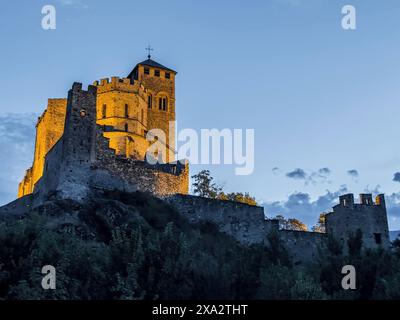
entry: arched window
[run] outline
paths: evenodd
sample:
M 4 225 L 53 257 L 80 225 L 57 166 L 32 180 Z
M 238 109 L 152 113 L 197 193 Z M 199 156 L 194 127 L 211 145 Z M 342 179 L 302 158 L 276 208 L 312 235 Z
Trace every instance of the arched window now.
M 125 132 L 128 132 L 129 128 L 127 123 L 125 123 Z
M 129 108 L 128 104 L 125 104 L 125 117 L 128 118 L 129 118 Z
M 167 111 L 168 107 L 168 101 L 166 97 L 164 97 L 163 100 L 163 111 Z
M 167 111 L 168 109 L 168 99 L 165 97 L 160 97 L 159 100 L 159 110 Z
M 153 98 L 151 94 L 149 94 L 148 99 L 148 108 L 151 109 L 152 109 L 152 98 Z
M 102 118 L 106 118 L 107 114 L 107 108 L 106 104 L 103 104 L 102 109 Z

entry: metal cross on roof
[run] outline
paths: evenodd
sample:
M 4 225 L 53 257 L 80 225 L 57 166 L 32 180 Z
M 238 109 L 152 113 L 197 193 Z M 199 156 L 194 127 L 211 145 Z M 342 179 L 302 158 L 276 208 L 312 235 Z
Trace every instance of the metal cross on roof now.
M 148 50 L 148 57 L 150 60 L 151 56 L 151 51 L 154 51 L 153 47 L 152 49 L 150 45 L 148 45 L 145 49 L 147 52 Z

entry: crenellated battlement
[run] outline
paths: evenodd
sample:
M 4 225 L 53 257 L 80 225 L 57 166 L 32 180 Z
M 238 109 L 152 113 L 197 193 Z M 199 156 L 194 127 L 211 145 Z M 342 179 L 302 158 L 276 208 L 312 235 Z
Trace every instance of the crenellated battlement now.
M 114 77 L 101 79 L 98 81 L 93 81 L 93 85 L 97 87 L 97 91 L 99 94 L 111 91 L 120 91 L 137 94 L 144 95 L 148 92 L 143 85 L 137 81 L 130 78 L 121 78 L 116 76 L 112 76 Z
M 350 208 L 354 208 L 354 206 L 384 206 L 385 202 L 384 195 L 382 194 L 377 195 L 375 199 L 375 202 L 373 201 L 372 194 L 365 194 L 363 193 L 359 195 L 359 203 L 355 203 L 353 194 L 349 193 L 350 194 L 346 194 L 339 197 L 339 204 L 336 206 L 340 206 Z
M 83 86 L 82 83 L 78 82 L 74 82 L 72 86 L 71 91 L 76 92 L 85 92 L 96 93 L 97 91 L 97 87 L 93 85 L 88 85 L 87 89 L 85 90 L 83 90 Z
M 387 216 L 384 194 L 377 195 L 374 202 L 371 194 L 359 194 L 359 203 L 354 203 L 354 195 L 350 193 L 339 197 L 339 204 L 333 207 L 333 211 L 329 213 L 325 216 L 326 228 L 326 232 L 335 236 L 338 240 L 342 241 L 344 249 L 346 246 L 346 240 L 350 235 L 355 234 L 359 229 L 362 233 L 363 246 L 370 248 L 382 245 L 388 248 L 389 244 L 389 238 Z

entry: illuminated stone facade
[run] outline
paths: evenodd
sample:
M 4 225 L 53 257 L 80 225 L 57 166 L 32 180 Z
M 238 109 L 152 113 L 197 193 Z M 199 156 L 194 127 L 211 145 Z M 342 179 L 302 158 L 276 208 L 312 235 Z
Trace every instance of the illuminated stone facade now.
M 36 126 L 36 133 L 34 157 L 32 167 L 27 170 L 23 181 L 19 184 L 18 197 L 28 194 L 33 193 L 34 186 L 41 177 L 43 173 L 44 163 L 45 157 L 49 150 L 53 147 L 63 134 L 64 128 L 66 109 L 67 103 L 67 99 L 49 99 L 47 107 L 41 117 L 39 117 Z
M 103 129 L 101 134 L 107 141 L 107 146 L 119 160 L 126 159 L 123 163 L 119 162 L 126 172 L 130 171 L 128 163 L 136 163 L 135 168 L 141 167 L 138 161 L 146 161 L 146 152 L 154 141 L 163 146 L 154 155 L 164 167 L 158 170 L 159 179 L 169 181 L 161 188 L 144 188 L 157 194 L 174 192 L 183 193 L 188 193 L 188 176 L 187 172 L 177 180 L 171 176 L 164 177 L 164 173 L 175 169 L 168 168 L 168 164 L 175 161 L 175 80 L 176 72 L 157 63 L 150 58 L 138 64 L 126 78 L 112 77 L 93 82 L 96 94 L 96 109 L 95 116 L 96 124 Z M 66 122 L 67 99 L 49 99 L 47 108 L 39 119 L 36 128 L 36 141 L 33 165 L 26 172 L 25 176 L 19 185 L 18 198 L 33 193 L 45 170 L 46 156 L 64 134 Z M 109 166 L 114 172 L 118 171 L 114 164 L 107 162 L 103 166 Z M 148 170 L 149 166 L 143 166 Z M 173 184 L 178 182 L 178 186 Z M 123 174 L 122 170 L 119 174 Z

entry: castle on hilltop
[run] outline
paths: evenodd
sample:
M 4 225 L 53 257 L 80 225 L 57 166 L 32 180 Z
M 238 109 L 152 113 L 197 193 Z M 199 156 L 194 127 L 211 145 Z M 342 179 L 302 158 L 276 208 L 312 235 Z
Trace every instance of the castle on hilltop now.
M 185 161 L 175 161 L 175 80 L 176 72 L 152 60 L 149 55 L 149 59 L 137 64 L 127 78 L 114 77 L 96 81 L 84 91 L 80 83 L 74 83 L 66 99 L 49 99 L 47 108 L 38 120 L 36 127 L 36 142 L 33 164 L 19 185 L 18 199 L 0 208 L 0 214 L 21 215 L 42 204 L 51 196 L 82 201 L 90 197 L 91 193 L 103 190 L 139 191 L 148 192 L 167 201 L 194 223 L 205 221 L 218 225 L 219 230 L 230 235 L 243 244 L 262 243 L 270 232 L 277 232 L 296 263 L 311 261 L 317 257 L 320 248 L 328 243 L 329 236 L 335 238 L 346 248 L 348 239 L 361 229 L 363 248 L 388 248 L 390 244 L 385 200 L 383 195 L 378 195 L 374 203 L 371 194 L 360 194 L 360 203 L 355 203 L 353 194 L 342 195 L 331 213 L 326 214 L 326 233 L 280 230 L 279 221 L 266 218 L 263 208 L 235 202 L 193 196 L 188 194 L 189 166 Z M 156 142 L 164 147 L 149 155 L 147 149 Z M 148 136 L 152 130 L 160 130 L 160 134 Z
M 115 188 L 127 191 L 139 190 L 146 191 L 162 196 L 177 193 L 188 194 L 188 165 L 183 162 L 175 161 L 175 80 L 176 72 L 152 60 L 149 55 L 148 59 L 136 65 L 126 78 L 113 77 L 96 81 L 85 92 L 79 83 L 74 84 L 68 95 L 68 99 L 49 99 L 47 108 L 38 120 L 36 127 L 36 140 L 33 164 L 19 185 L 18 198 L 32 193 L 45 194 L 50 191 L 57 191 L 71 198 L 83 199 L 90 188 Z M 152 130 L 158 132 L 152 139 L 164 147 L 157 150 L 150 156 L 157 157 L 157 165 L 148 165 L 147 151 L 152 143 L 148 133 Z
M 195 196 L 177 194 L 167 198 L 173 205 L 193 223 L 204 221 L 210 222 L 218 226 L 219 230 L 232 236 L 242 243 L 247 244 L 261 243 L 266 240 L 266 235 L 272 232 L 277 232 L 295 263 L 311 261 L 317 258 L 320 249 L 327 245 L 329 237 L 336 239 L 345 253 L 347 249 L 347 242 L 350 237 L 355 236 L 359 229 L 362 233 L 362 248 L 388 248 L 390 244 L 387 216 L 384 195 L 378 195 L 374 202 L 371 194 L 360 194 L 360 203 L 355 203 L 353 194 L 347 194 L 339 197 L 339 202 L 325 217 L 325 233 L 280 229 L 278 220 L 265 218 L 264 208 L 235 202 L 203 198 Z

